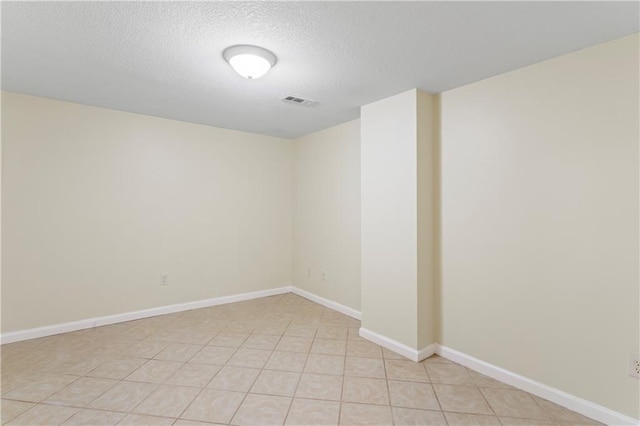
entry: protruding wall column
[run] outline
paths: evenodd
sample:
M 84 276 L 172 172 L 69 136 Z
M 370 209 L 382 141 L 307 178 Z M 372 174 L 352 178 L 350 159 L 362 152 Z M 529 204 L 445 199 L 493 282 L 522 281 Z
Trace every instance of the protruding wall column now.
M 436 280 L 435 262 L 437 250 L 436 225 L 437 201 L 436 196 L 437 96 L 414 89 L 362 107 L 361 112 L 361 240 L 362 336 L 417 361 L 433 355 L 437 319 L 435 302 Z

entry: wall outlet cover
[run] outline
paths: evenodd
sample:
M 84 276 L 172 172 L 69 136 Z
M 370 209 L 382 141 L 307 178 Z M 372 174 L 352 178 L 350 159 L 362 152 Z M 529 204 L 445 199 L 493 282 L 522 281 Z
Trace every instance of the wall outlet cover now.
M 636 353 L 632 353 L 630 354 L 629 365 L 629 375 L 636 378 L 640 379 L 640 354 Z

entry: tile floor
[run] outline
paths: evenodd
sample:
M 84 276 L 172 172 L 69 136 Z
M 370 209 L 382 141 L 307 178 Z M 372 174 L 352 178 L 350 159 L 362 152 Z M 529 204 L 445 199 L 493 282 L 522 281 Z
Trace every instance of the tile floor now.
M 2 346 L 2 425 L 196 425 L 215 424 L 248 425 L 325 425 L 348 424 L 403 425 L 564 425 L 598 424 L 589 419 L 436 356 L 417 364 L 358 337 L 358 321 L 292 294 L 286 294 L 249 301 L 173 314 L 59 335 Z

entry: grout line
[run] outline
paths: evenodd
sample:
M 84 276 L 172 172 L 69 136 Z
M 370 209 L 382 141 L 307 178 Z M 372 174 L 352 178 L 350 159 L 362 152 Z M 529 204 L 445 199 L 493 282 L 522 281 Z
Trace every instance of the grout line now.
M 342 419 L 342 412 L 344 393 L 345 384 L 346 370 L 346 363 L 348 350 L 347 348 L 349 335 L 348 329 L 347 328 L 347 339 L 345 342 L 345 354 L 343 364 L 343 368 L 342 381 L 340 397 L 339 406 L 339 410 L 338 423 L 340 423 Z
M 184 413 L 203 392 L 207 387 L 210 382 L 219 372 L 223 368 L 221 367 L 207 383 L 204 387 L 202 387 L 195 397 L 191 401 L 182 411 L 178 417 L 182 416 Z M 203 350 L 207 347 L 209 342 L 210 342 L 222 332 L 218 331 L 213 337 L 207 341 L 207 344 L 203 345 L 200 350 L 193 355 L 190 359 L 192 359 Z M 166 379 L 162 384 L 166 384 L 167 380 L 171 379 L 172 377 L 186 365 L 188 361 L 182 364 L 177 370 Z M 139 405 L 147 399 L 157 388 L 145 398 L 141 401 Z M 218 364 L 201 363 L 207 365 L 216 365 Z M 230 359 L 237 350 L 237 349 L 231 354 Z
M 299 374 L 299 376 L 295 386 L 293 392 L 291 399 L 283 424 L 285 424 L 288 418 L 292 408 L 295 397 L 297 391 L 305 369 L 310 356 L 310 352 L 316 337 L 317 333 L 317 328 L 316 326 L 311 342 L 309 346 L 309 352 L 306 353 L 306 358 L 302 368 L 302 370 Z
M 487 399 L 482 391 L 479 386 L 475 385 L 475 382 L 473 386 L 476 390 L 477 390 L 483 400 L 487 405 L 490 409 L 493 414 L 497 419 L 497 414 L 492 406 Z M 501 423 L 500 420 L 499 423 Z
M 243 398 L 234 411 L 234 412 L 230 418 L 229 423 L 231 423 L 244 403 L 251 391 L 256 382 L 264 370 L 264 367 L 267 363 L 274 351 L 275 350 L 271 350 L 271 353 L 254 379 L 248 388 Z M 246 343 L 246 341 L 255 333 L 253 333 L 255 329 L 253 329 L 248 337 L 244 340 L 242 344 Z M 281 334 L 275 346 L 276 348 L 284 335 L 284 330 L 282 335 Z M 225 366 L 228 366 L 228 363 L 239 350 L 239 347 L 234 354 L 226 362 Z M 289 320 L 285 329 L 291 324 L 291 320 Z M 241 368 L 250 368 L 248 367 L 238 367 Z
M 387 389 L 387 395 L 390 408 L 390 410 L 392 424 L 396 425 L 395 424 L 395 420 L 393 414 L 393 409 L 391 405 L 391 392 L 389 384 L 389 380 L 387 370 L 387 364 L 384 355 L 384 350 L 380 349 L 382 353 L 382 360 L 385 378 L 385 381 Z

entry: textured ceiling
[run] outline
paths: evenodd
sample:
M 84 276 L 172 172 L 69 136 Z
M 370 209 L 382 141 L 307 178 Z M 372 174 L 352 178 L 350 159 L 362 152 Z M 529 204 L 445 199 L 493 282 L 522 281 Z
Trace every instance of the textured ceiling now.
M 2 2 L 2 89 L 109 108 L 282 137 L 296 137 L 359 117 L 359 106 L 416 87 L 436 93 L 639 31 L 639 2 L 183 2 Z M 260 80 L 245 80 L 234 72 L 222 58 L 222 50 L 233 44 L 256 44 L 272 50 L 279 59 L 275 67 Z M 317 106 L 305 108 L 279 101 L 287 93 L 319 101 Z

